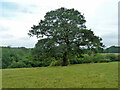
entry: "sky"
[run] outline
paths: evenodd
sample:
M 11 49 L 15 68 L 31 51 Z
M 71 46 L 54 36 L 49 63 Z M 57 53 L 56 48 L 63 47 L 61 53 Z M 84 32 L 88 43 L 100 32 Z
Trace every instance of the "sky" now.
M 113 46 L 113 45 L 117 46 L 118 44 L 118 1 L 120 0 L 0 0 L 0 46 L 4 46 L 19 47 L 33 48 L 37 42 L 39 40 L 35 37 L 29 37 L 28 34 L 27 34 L 33 25 L 37 25 L 41 19 L 43 20 L 46 13 L 46 12 L 57 9 L 63 7 L 70 9 L 73 8 L 84 14 L 85 18 L 87 22 L 86 23 L 87 28 L 92 30 L 95 34 L 103 39 L 102 41 L 106 47 Z

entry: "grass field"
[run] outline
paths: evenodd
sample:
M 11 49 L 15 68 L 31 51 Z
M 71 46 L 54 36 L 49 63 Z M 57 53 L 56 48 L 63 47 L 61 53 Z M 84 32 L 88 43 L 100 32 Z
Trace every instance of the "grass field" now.
M 60 66 L 52 67 L 48 67 L 30 68 L 26 68 L 8 69 L 3 69 L 2 74 L 2 87 L 5 88 L 117 88 L 118 86 L 118 63 L 116 62 L 112 62 L 108 63 L 99 63 L 83 64 L 79 64 L 67 66 L 62 67 Z

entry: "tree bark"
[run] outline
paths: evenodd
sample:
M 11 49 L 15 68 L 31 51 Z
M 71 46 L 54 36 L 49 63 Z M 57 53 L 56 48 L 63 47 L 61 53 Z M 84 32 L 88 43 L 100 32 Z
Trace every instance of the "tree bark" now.
M 67 57 L 67 53 L 66 51 L 63 55 L 63 61 L 62 66 L 67 66 L 68 64 Z

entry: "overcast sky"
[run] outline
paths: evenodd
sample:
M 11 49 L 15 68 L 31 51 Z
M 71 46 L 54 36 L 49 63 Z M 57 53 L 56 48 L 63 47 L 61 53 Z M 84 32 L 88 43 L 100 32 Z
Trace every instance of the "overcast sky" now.
M 5 46 L 22 47 L 33 48 L 37 42 L 37 38 L 36 37 L 32 37 L 30 38 L 27 34 L 34 23 L 35 26 L 41 19 L 43 19 L 46 12 L 57 9 L 61 7 L 64 7 L 69 9 L 73 8 L 84 14 L 85 18 L 87 21 L 86 25 L 88 29 L 92 29 L 93 32 L 94 30 L 95 35 L 99 36 L 103 39 L 103 43 L 107 46 L 118 45 L 118 1 L 120 0 L 0 0 L 0 46 Z

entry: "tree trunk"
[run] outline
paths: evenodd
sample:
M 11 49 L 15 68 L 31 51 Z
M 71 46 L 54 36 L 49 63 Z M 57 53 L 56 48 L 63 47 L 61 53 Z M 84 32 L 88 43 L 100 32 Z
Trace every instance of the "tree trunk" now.
M 67 56 L 67 52 L 65 52 L 63 56 L 63 61 L 62 66 L 67 66 L 68 65 Z

